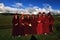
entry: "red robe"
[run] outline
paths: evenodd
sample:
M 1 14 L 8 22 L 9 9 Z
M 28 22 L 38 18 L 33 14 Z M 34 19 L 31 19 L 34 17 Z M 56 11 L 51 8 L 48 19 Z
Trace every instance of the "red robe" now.
M 32 30 L 31 26 L 28 25 L 31 24 L 31 19 L 29 18 L 30 19 L 26 18 L 25 19 L 25 28 L 23 29 L 25 29 L 24 33 L 27 34 L 31 34 L 32 33 L 31 30 L 32 32 L 31 28 Z
M 19 29 L 19 34 L 23 36 L 24 34 L 25 36 L 24 31 L 24 27 L 25 27 L 24 23 L 24 19 L 20 18 L 19 21 L 19 26 L 20 24 Z
M 54 19 L 52 15 L 49 17 L 48 15 L 49 24 L 49 28 L 51 33 L 53 31 Z
M 12 21 L 13 26 L 12 31 L 12 35 L 14 36 L 18 36 L 19 34 L 19 16 L 16 20 L 15 18 L 15 16 Z M 17 24 L 18 23 L 18 25 L 14 25 Z
M 32 34 L 37 34 L 37 29 L 36 31 L 37 26 L 37 22 L 36 18 L 32 19 L 34 18 L 31 18 L 32 30 Z
M 43 30 L 42 21 L 42 17 L 38 17 L 37 20 L 38 24 L 37 25 L 37 34 L 43 34 Z
M 45 17 L 42 16 L 43 28 L 43 33 L 49 33 L 50 32 L 49 29 L 49 21 L 46 15 Z

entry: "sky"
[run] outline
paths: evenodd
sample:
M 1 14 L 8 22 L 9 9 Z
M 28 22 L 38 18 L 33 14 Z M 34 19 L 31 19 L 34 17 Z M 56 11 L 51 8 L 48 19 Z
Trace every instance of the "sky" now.
M 30 13 L 30 12 L 33 12 L 36 13 L 36 12 L 42 11 L 43 12 L 44 11 L 44 12 L 52 11 L 52 12 L 57 12 L 60 13 L 60 0 L 0 0 L 0 13 L 2 11 L 2 12 L 6 12 L 9 11 L 9 12 L 15 12 L 16 13 L 17 11 L 20 10 L 20 12 L 24 12 L 24 13 L 26 12 L 27 14 L 28 12 Z M 46 9 L 48 9 L 46 10 Z M 47 10 L 49 10 L 47 11 Z
M 59 9 L 60 11 L 60 0 L 0 0 L 0 3 L 4 3 L 6 7 L 7 6 L 15 7 L 11 5 L 14 5 L 16 3 L 22 3 L 24 6 L 24 8 L 28 7 L 31 6 L 29 7 L 35 6 L 39 6 L 37 7 L 43 8 L 43 4 L 47 4 L 51 5 L 53 9 Z

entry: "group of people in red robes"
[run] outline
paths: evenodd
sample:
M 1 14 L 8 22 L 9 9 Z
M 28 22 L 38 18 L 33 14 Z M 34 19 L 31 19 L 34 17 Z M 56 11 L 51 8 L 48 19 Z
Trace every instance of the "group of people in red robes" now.
M 12 30 L 12 34 L 15 38 L 15 36 L 20 36 L 18 35 L 23 36 L 31 35 L 38 34 L 45 34 L 46 35 L 52 32 L 53 32 L 54 19 L 52 15 L 51 16 L 51 12 L 50 11 L 47 15 L 44 11 L 43 13 L 40 12 L 36 15 L 32 14 L 32 15 L 27 14 L 23 14 L 19 17 L 21 18 L 19 18 L 18 14 L 15 14 L 12 21 L 13 26 Z

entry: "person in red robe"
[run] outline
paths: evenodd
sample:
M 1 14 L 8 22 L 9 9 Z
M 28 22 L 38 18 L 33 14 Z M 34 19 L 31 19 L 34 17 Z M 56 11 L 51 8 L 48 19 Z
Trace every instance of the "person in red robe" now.
M 53 31 L 54 19 L 52 15 L 51 16 L 51 12 L 50 12 L 47 14 L 49 22 L 49 26 L 50 32 L 54 32 Z
M 19 28 L 20 26 L 19 30 L 19 34 L 22 36 L 24 36 L 24 26 L 25 28 L 24 19 L 24 14 L 22 14 L 19 19 Z
M 41 12 L 39 12 L 37 19 L 37 24 L 38 22 L 37 27 L 37 34 L 43 34 L 43 31 L 42 20 Z
M 12 36 L 14 37 L 19 35 L 19 18 L 17 14 L 18 13 L 16 13 L 13 18 L 12 23 L 13 27 L 12 28 Z
M 44 11 L 42 15 L 42 16 L 43 28 L 43 32 L 46 36 L 50 31 L 49 30 L 49 22 L 48 18 L 45 13 Z
M 26 14 L 25 21 L 25 33 L 24 31 L 25 35 L 26 36 L 31 34 L 31 26 L 32 26 L 30 21 L 31 21 L 30 15 L 28 14 Z
M 36 34 L 37 33 L 36 29 L 37 25 L 37 19 L 36 19 L 34 14 L 32 14 L 31 18 L 32 30 L 32 35 Z

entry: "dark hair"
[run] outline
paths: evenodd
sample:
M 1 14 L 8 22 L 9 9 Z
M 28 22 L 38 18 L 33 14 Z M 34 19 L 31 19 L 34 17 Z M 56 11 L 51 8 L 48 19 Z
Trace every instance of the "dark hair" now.
M 38 12 L 37 16 L 40 16 L 38 15 L 42 13 L 40 12 Z
M 42 13 L 45 14 L 45 12 Z

